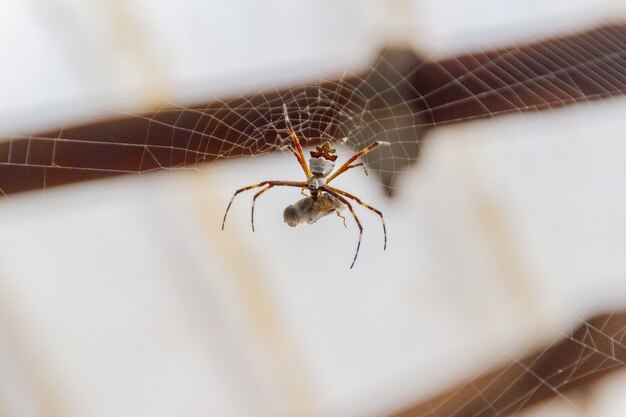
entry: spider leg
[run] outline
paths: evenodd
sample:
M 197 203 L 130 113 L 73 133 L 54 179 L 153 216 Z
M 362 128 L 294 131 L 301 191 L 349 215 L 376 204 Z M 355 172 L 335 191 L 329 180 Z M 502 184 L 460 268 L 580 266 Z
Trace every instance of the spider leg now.
M 288 149 L 296 159 L 301 166 L 302 166 L 300 155 L 297 152 L 290 144 L 286 144 L 280 147 L 281 150 L 286 149 Z
M 324 186 L 320 188 L 327 192 L 339 200 L 347 206 L 356 222 L 359 229 L 359 236 L 358 240 L 357 247 L 354 258 L 350 267 L 352 269 L 357 258 L 359 251 L 362 237 L 363 229 L 361 223 L 353 209 L 353 208 L 350 202 L 338 193 Z
M 326 183 L 328 183 L 341 174 L 353 167 L 357 166 L 359 165 L 351 165 L 356 159 L 365 154 L 376 148 L 377 146 L 382 145 L 388 145 L 388 142 L 381 141 L 377 141 L 360 151 L 355 154 L 351 157 L 340 167 L 326 179 Z
M 262 194 L 267 191 L 275 185 L 269 185 L 265 188 L 264 188 L 255 194 L 252 201 L 251 218 L 252 231 L 254 232 L 255 231 L 254 224 L 254 217 L 255 203 L 257 198 Z
M 344 227 L 348 228 L 347 227 L 346 220 L 345 216 L 341 215 L 341 214 L 337 209 L 336 214 L 336 215 L 342 219 Z
M 303 150 L 299 140 L 294 130 L 289 118 L 286 105 L 283 103 L 284 116 L 285 122 L 289 130 L 290 134 L 294 141 L 297 150 L 298 156 L 297 158 L 308 180 L 308 178 L 312 175 L 305 158 Z
M 362 201 L 357 197 L 351 194 L 336 188 L 329 186 L 325 186 L 327 191 L 332 191 L 338 194 L 340 194 L 355 201 L 359 204 L 368 209 L 374 212 L 380 216 L 382 223 L 383 230 L 384 234 L 384 250 L 386 250 L 387 240 L 387 236 L 386 227 L 383 214 L 381 211 L 367 204 Z
M 226 210 L 224 216 L 222 224 L 222 229 L 223 231 L 228 212 L 235 198 L 239 193 L 252 189 L 262 187 L 269 185 L 270 187 L 279 186 L 306 187 L 306 182 L 284 181 L 264 181 L 259 183 L 236 190 L 230 200 Z
M 349 170 L 350 169 L 355 168 L 359 166 L 362 166 L 366 176 L 368 176 L 368 172 L 366 167 L 364 163 L 362 162 L 360 162 L 360 163 L 348 166 L 344 172 Z
M 307 175 L 307 171 L 308 167 L 304 161 L 295 149 L 290 145 L 286 145 L 285 147 L 293 154 L 296 159 L 306 175 Z

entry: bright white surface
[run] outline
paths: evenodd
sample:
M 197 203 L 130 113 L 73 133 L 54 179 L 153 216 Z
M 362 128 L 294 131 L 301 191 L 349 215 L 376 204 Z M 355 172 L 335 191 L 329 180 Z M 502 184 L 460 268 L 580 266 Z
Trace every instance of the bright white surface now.
M 370 18 L 355 0 L 321 0 L 316 2 L 272 0 L 261 3 L 254 0 L 222 1 L 163 1 L 137 0 L 131 1 L 34 0 L 2 3 L 0 7 L 0 61 L 3 71 L 0 81 L 0 133 L 48 129 L 110 114 L 150 109 L 169 101 L 182 105 L 264 88 L 271 88 L 300 83 L 313 77 L 340 76 L 347 68 L 357 71 L 372 60 L 377 47 L 372 39 Z
M 428 56 L 448 56 L 506 47 L 547 37 L 560 36 L 570 33 L 575 33 L 609 22 L 618 22 L 626 16 L 626 0 L 508 0 L 502 1 L 480 0 L 461 1 L 453 0 L 426 0 L 411 3 L 410 26 L 421 30 L 412 32 L 411 41 L 418 49 Z
M 623 393 L 626 392 L 626 372 L 622 371 L 607 378 L 595 387 L 592 393 L 589 408 L 593 412 L 589 414 L 601 417 L 617 417 L 626 415 L 626 398 Z
M 479 51 L 581 30 L 620 18 L 626 9 L 625 0 L 570 0 L 548 1 L 509 0 L 496 2 L 485 0 L 417 0 L 413 1 L 357 0 L 268 0 L 206 1 L 190 0 L 134 1 L 31 0 L 27 1 L 5 1 L 0 6 L 0 66 L 4 69 L 0 81 L 0 135 L 39 131 L 129 112 L 150 110 L 169 102 L 182 106 L 262 89 L 271 89 L 323 78 L 336 78 L 346 73 L 357 73 L 372 63 L 376 54 L 385 45 L 412 45 L 421 56 L 431 57 Z
M 335 183 L 384 211 L 389 233 L 388 252 L 382 252 L 382 231 L 377 217 L 359 209 L 366 231 L 356 268 L 348 270 L 357 238 L 353 223 L 346 231 L 338 218 L 328 217 L 315 224 L 290 228 L 282 223 L 282 208 L 301 197 L 296 189 L 272 189 L 259 200 L 254 235 L 249 226 L 250 194 L 237 197 L 224 232 L 219 231 L 223 212 L 233 189 L 265 179 L 299 179 L 299 165 L 288 154 L 215 165 L 209 170 L 122 178 L 15 197 L 0 207 L 0 282 L 5 321 L 0 323 L 9 351 L 20 351 L 12 365 L 27 382 L 23 398 L 35 397 L 47 411 L 50 400 L 63 416 L 204 415 L 240 416 L 287 415 L 369 416 L 433 394 L 498 363 L 506 363 L 530 349 L 552 343 L 593 313 L 623 307 L 625 302 L 626 194 L 622 186 L 626 145 L 619 138 L 626 127 L 624 99 L 539 114 L 508 117 L 438 129 L 424 148 L 424 159 L 405 177 L 396 200 L 385 200 L 375 179 L 355 169 Z

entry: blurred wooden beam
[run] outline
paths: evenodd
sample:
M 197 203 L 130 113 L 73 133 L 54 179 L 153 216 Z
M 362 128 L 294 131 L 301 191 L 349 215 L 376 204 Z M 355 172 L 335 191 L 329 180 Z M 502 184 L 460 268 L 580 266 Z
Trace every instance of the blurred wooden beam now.
M 220 157 L 248 156 L 276 149 L 276 129 L 262 129 L 268 125 L 281 126 L 283 102 L 291 101 L 300 108 L 309 107 L 315 119 L 303 126 L 302 134 L 311 139 L 310 144 L 319 142 L 324 135 L 339 137 L 346 131 L 333 127 L 327 129 L 329 121 L 342 119 L 335 114 L 345 109 L 356 114 L 361 110 L 357 98 L 367 102 L 367 112 L 362 128 L 350 132 L 370 139 L 380 134 L 418 141 L 424 130 L 444 124 L 514 112 L 537 111 L 620 95 L 626 93 L 626 25 L 607 25 L 586 32 L 507 49 L 464 55 L 441 61 L 423 60 L 407 51 L 390 55 L 387 51 L 370 72 L 359 77 L 324 84 L 320 87 L 331 92 L 336 103 L 326 108 L 316 107 L 319 87 L 306 87 L 257 94 L 190 108 L 170 108 L 154 113 L 98 122 L 55 131 L 10 137 L 0 144 L 0 189 L 6 194 L 49 187 L 127 173 L 140 173 L 202 163 Z M 414 154 L 403 157 L 408 161 L 418 157 L 419 147 L 416 143 Z M 406 126 L 421 130 L 407 136 Z M 408 125 L 393 128 L 401 119 Z M 386 119 L 396 121 L 390 125 L 380 122 Z

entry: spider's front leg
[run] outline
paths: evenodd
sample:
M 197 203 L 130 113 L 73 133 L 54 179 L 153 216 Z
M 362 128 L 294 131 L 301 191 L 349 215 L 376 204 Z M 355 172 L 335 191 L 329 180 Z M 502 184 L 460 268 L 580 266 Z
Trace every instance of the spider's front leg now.
M 291 136 L 293 140 L 296 147 L 297 152 L 292 150 L 292 152 L 298 161 L 302 168 L 304 172 L 307 179 L 311 176 L 311 172 L 309 167 L 306 161 L 302 147 L 288 116 L 287 108 L 285 104 L 283 104 L 283 107 L 285 123 L 289 130 Z
M 351 164 L 361 156 L 368 153 L 377 147 L 381 145 L 389 145 L 389 142 L 381 141 L 377 141 L 372 144 L 358 152 L 351 157 L 340 167 L 333 173 L 327 177 L 327 183 L 329 183 L 335 178 L 348 170 L 357 166 L 361 165 L 361 163 L 354 165 Z

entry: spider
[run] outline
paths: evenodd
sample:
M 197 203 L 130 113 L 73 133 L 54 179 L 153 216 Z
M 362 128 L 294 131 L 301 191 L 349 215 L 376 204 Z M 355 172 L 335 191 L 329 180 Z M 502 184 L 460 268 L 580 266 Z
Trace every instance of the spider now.
M 343 220 L 345 227 L 345 219 L 340 212 L 347 206 L 359 229 L 359 235 L 356 251 L 350 269 L 352 269 L 358 256 L 363 230 L 361 223 L 348 199 L 352 200 L 364 207 L 376 213 L 381 218 L 384 235 L 384 250 L 386 250 L 387 240 L 386 228 L 382 212 L 362 201 L 357 197 L 344 191 L 329 185 L 332 180 L 347 171 L 358 166 L 362 166 L 367 174 L 363 161 L 354 165 L 355 160 L 380 145 L 389 145 L 389 142 L 377 141 L 353 155 L 333 173 L 334 164 L 337 157 L 329 142 L 317 147 L 315 151 L 311 151 L 311 157 L 307 165 L 301 144 L 290 122 L 287 112 L 286 106 L 283 105 L 285 122 L 295 145 L 295 150 L 290 144 L 288 147 L 300 165 L 306 177 L 306 181 L 265 181 L 236 190 L 227 207 L 224 216 L 222 226 L 223 231 L 228 212 L 236 196 L 240 193 L 251 189 L 263 188 L 254 195 L 252 202 L 251 221 L 252 229 L 254 233 L 254 209 L 257 198 L 270 189 L 277 186 L 297 187 L 305 197 L 294 204 L 285 208 L 283 215 L 285 223 L 292 227 L 305 222 L 312 224 L 323 217 L 335 213 Z M 310 195 L 304 194 L 304 190 L 308 190 Z

